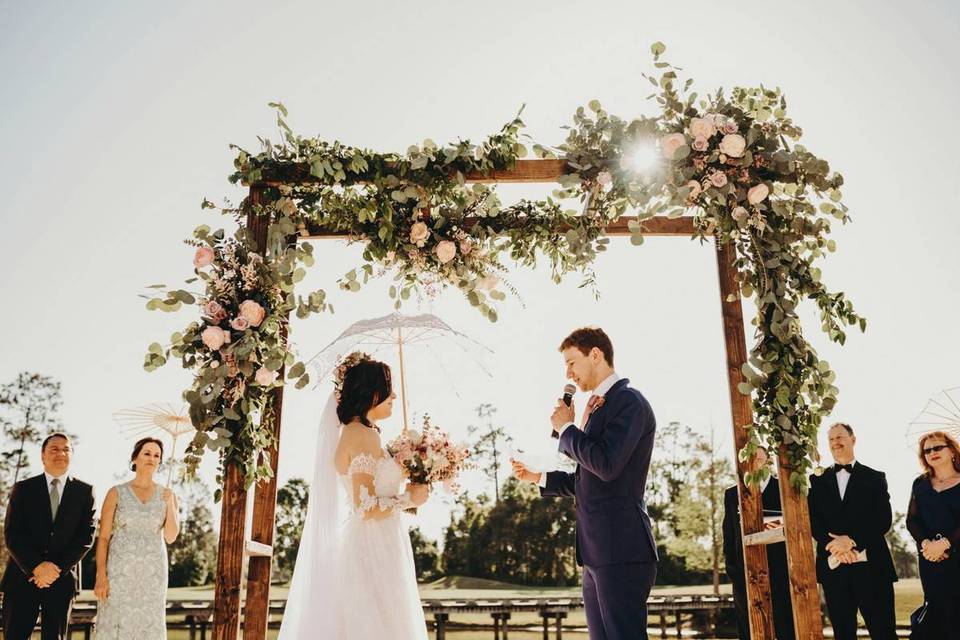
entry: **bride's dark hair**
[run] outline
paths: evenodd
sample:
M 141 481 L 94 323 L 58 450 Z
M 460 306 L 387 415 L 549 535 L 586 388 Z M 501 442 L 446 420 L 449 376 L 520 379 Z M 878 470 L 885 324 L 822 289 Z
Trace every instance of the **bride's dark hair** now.
M 373 408 L 388 398 L 392 392 L 392 381 L 390 367 L 381 361 L 369 360 L 363 360 L 352 366 L 344 373 L 337 410 L 338 418 L 342 424 L 346 424 L 356 419 L 367 427 L 374 428 L 367 418 L 367 413 Z

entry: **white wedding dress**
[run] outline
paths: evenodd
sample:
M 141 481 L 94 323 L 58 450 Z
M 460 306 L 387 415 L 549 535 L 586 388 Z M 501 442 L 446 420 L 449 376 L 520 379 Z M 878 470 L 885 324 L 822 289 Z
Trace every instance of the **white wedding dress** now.
M 381 458 L 362 453 L 352 459 L 345 475 L 336 474 L 333 458 L 340 429 L 335 410 L 335 402 L 331 397 L 321 421 L 313 483 L 310 489 L 307 517 L 278 640 L 321 638 L 335 640 L 428 640 L 427 630 L 417 585 L 412 548 L 401 511 L 411 504 L 404 490 L 405 479 L 399 465 L 383 451 Z M 363 517 L 374 509 L 380 511 L 378 519 Z

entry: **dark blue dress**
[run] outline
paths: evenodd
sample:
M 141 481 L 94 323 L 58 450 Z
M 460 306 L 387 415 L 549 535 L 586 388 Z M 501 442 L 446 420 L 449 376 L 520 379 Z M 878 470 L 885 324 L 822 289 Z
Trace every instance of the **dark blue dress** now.
M 928 477 L 921 476 L 914 480 L 906 522 L 909 532 L 918 544 L 919 571 L 925 599 L 930 605 L 937 627 L 942 634 L 935 637 L 949 638 L 958 633 L 960 621 L 960 545 L 960 484 L 939 492 L 934 489 Z M 919 551 L 920 544 L 924 539 L 933 540 L 939 535 L 950 540 L 951 546 L 947 559 L 937 562 L 928 562 Z

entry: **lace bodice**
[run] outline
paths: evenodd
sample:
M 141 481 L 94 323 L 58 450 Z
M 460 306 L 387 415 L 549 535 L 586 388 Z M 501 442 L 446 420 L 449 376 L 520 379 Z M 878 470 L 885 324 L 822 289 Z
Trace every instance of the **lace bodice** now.
M 397 510 L 411 506 L 408 495 L 404 491 L 405 477 L 400 466 L 384 451 L 382 456 L 377 458 L 367 453 L 360 453 L 352 459 L 345 475 L 341 477 L 347 493 L 353 500 L 353 514 L 361 517 L 371 510 Z M 354 490 L 355 476 L 362 475 L 357 493 Z

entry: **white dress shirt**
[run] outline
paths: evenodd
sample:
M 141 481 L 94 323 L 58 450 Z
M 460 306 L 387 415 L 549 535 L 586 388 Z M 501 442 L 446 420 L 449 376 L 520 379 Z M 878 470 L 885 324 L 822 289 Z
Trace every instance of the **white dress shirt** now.
M 844 469 L 842 469 L 836 472 L 837 483 L 841 500 L 843 500 L 850 479 L 851 473 Z M 855 466 L 857 461 L 853 460 L 848 464 Z
M 614 370 L 609 376 L 599 383 L 597 387 L 592 391 L 591 396 L 599 396 L 604 397 L 611 388 L 621 379 Z M 558 436 L 562 436 L 563 432 L 572 427 L 576 428 L 575 422 L 568 422 L 558 431 Z M 546 472 L 542 472 L 538 483 L 540 487 L 546 487 Z

